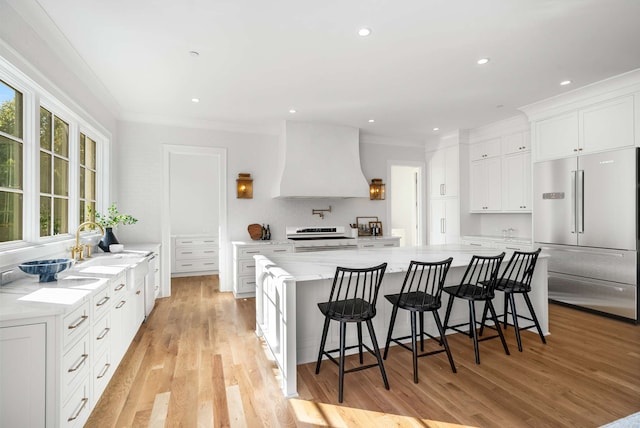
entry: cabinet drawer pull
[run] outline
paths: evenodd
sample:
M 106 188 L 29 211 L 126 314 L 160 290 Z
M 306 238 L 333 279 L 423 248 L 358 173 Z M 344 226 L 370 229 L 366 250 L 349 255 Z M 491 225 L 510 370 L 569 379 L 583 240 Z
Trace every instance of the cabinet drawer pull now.
M 123 307 L 126 302 L 127 301 L 122 300 L 124 301 L 120 301 L 118 305 L 114 308 L 116 309 L 119 309 Z
M 205 250 L 204 253 L 214 253 L 217 251 L 213 250 Z
M 77 363 L 72 367 L 68 369 L 69 374 L 70 373 L 78 370 L 84 363 L 88 357 L 88 354 L 82 354 L 79 359 Z
M 181 266 L 194 266 L 192 264 L 188 264 L 185 263 L 181 264 Z
M 246 284 L 253 285 L 257 284 L 256 283 L 255 281 L 250 281 L 252 282 L 247 281 Z
M 106 363 L 99 375 L 98 373 L 97 379 L 99 379 L 105 376 L 109 369 L 111 364 L 110 363 Z
M 80 414 L 85 407 L 88 402 L 88 398 L 84 398 L 83 397 L 79 405 L 79 406 L 74 412 L 68 419 L 68 423 L 78 418 Z
M 105 304 L 110 300 L 110 298 L 109 296 L 105 296 L 98 302 L 96 304 L 97 307 L 103 306 Z
M 184 240 L 180 242 L 183 244 L 191 244 L 194 242 L 192 241 L 184 241 Z
M 182 251 L 181 254 L 191 254 L 194 252 L 190 251 Z
M 118 291 L 125 287 L 125 284 L 124 283 L 120 283 L 119 285 L 115 287 L 115 291 Z
M 384 244 L 385 247 L 392 247 L 396 244 Z
M 483 244 L 475 243 L 469 243 L 470 246 L 476 246 L 481 247 L 482 245 Z
M 286 252 L 289 250 L 285 249 L 278 249 L 274 250 L 274 252 Z
M 74 329 L 78 327 L 88 319 L 88 316 L 86 315 L 82 315 L 82 316 L 68 326 L 68 329 Z
M 103 330 L 100 334 L 100 335 L 96 337 L 97 340 L 101 340 L 104 339 L 109 332 L 110 330 L 111 329 L 107 327 L 103 329 Z
M 137 290 L 135 294 L 137 295 L 140 295 L 141 291 L 142 290 L 138 290 L 138 292 Z
M 375 246 L 372 244 L 367 244 L 362 246 L 364 247 L 362 248 L 371 248 Z
M 259 251 L 257 250 L 253 251 L 246 251 L 247 254 L 259 254 Z

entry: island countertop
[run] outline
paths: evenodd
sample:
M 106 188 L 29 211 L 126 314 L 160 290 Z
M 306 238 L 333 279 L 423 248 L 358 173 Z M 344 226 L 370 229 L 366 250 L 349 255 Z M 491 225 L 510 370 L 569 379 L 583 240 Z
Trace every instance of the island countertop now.
M 286 253 L 269 256 L 269 260 L 295 278 L 296 282 L 333 278 L 337 266 L 356 268 L 369 267 L 383 263 L 388 263 L 386 273 L 406 272 L 411 260 L 427 262 L 433 262 L 443 260 L 449 257 L 453 257 L 452 268 L 466 266 L 474 255 L 499 255 L 503 250 L 492 248 L 484 248 L 465 245 L 451 245 L 437 245 L 414 247 L 402 247 L 332 251 L 303 253 Z M 503 263 L 507 262 L 513 251 L 505 250 L 505 258 Z M 542 253 L 540 257 L 547 257 Z

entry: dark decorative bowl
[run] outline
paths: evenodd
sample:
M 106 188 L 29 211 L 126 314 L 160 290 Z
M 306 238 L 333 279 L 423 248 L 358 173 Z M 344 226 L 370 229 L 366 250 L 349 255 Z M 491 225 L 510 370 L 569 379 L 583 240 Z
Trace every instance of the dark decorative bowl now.
M 74 264 L 75 260 L 66 258 L 60 259 L 39 260 L 28 262 L 19 265 L 19 267 L 24 273 L 35 275 L 39 275 L 39 282 L 51 282 L 57 280 L 57 274 L 69 268 Z

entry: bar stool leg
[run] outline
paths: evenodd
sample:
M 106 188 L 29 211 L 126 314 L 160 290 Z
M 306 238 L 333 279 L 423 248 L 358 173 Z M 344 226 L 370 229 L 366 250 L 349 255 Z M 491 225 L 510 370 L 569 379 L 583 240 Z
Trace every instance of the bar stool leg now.
M 469 320 L 470 330 L 469 334 L 473 339 L 474 347 L 474 351 L 476 364 L 480 364 L 479 350 L 477 333 L 476 331 L 476 327 L 475 306 L 473 301 L 469 301 L 470 322 Z
M 505 293 L 505 302 L 508 296 L 509 303 L 511 307 L 512 315 L 516 338 L 519 353 L 522 352 L 522 345 L 520 333 L 520 329 L 518 323 L 518 317 L 516 309 L 515 302 L 514 293 Z
M 495 310 L 491 301 L 492 300 L 487 300 L 487 304 L 491 313 L 493 319 L 504 349 L 506 354 L 510 355 L 507 344 L 505 339 L 496 314 Z
M 448 324 L 451 311 L 453 304 L 454 297 L 450 294 L 448 301 L 447 308 L 445 313 L 445 317 L 443 327 L 445 330 L 448 328 Z
M 432 311 L 440 335 L 441 341 L 444 346 L 446 353 L 452 369 L 453 373 L 457 372 L 448 343 L 439 315 L 436 311 Z
M 483 334 L 486 320 L 488 309 L 486 302 L 485 301 L 482 318 L 481 325 L 479 333 L 480 336 L 484 335 Z
M 342 403 L 343 401 L 343 394 L 344 372 L 345 346 L 346 326 L 346 322 L 340 322 L 340 348 L 339 371 L 339 389 L 338 393 L 339 397 L 339 402 Z
M 419 312 L 420 328 L 420 344 L 421 352 L 424 352 L 424 314 L 423 312 Z
M 321 364 L 324 351 L 330 321 L 330 317 L 325 317 L 325 320 L 323 330 L 318 358 L 316 367 L 315 374 L 319 374 Z
M 536 315 L 529 297 L 527 292 L 522 294 L 524 298 L 531 315 L 543 344 L 546 344 L 546 340 L 542 331 Z
M 367 319 L 366 321 L 368 330 L 371 338 L 374 352 L 377 359 L 380 370 L 384 381 L 385 389 L 389 390 L 389 386 L 387 378 L 382 359 L 380 353 L 377 341 L 371 320 Z
M 387 360 L 388 352 L 389 348 L 392 337 L 392 334 L 398 310 L 398 306 L 394 305 L 393 308 L 390 323 L 387 337 L 386 342 L 383 359 Z
M 508 294 L 512 294 L 510 293 L 505 293 L 504 296 L 504 305 L 503 322 L 504 328 L 506 331 L 508 324 L 507 316 L 508 314 L 508 309 L 509 305 Z M 512 311 L 514 310 L 514 306 L 512 304 Z
M 362 335 L 362 328 L 361 323 L 358 322 L 357 325 L 358 344 L 359 354 L 359 360 L 360 364 L 363 364 L 363 354 Z
M 411 322 L 411 331 L 412 353 L 412 358 L 414 378 L 414 383 L 418 383 L 418 366 L 417 361 L 418 359 L 416 325 L 416 314 L 415 310 L 410 312 Z

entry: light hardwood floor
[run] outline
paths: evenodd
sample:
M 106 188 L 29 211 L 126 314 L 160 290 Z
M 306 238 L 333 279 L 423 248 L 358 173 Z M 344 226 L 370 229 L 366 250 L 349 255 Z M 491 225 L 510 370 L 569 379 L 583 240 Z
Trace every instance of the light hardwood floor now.
M 172 279 L 172 297 L 158 300 L 154 311 L 139 332 L 86 425 L 90 427 L 174 427 L 294 427 L 298 426 L 365 427 L 413 426 L 420 427 L 597 427 L 640 410 L 640 327 L 550 304 L 550 335 L 545 346 L 534 333 L 523 332 L 523 353 L 518 353 L 512 328 L 506 331 L 511 356 L 505 355 L 498 339 L 480 342 L 481 365 L 475 365 L 472 340 L 460 334 L 448 335 L 458 373 L 452 374 L 444 353 L 419 359 L 420 384 L 412 383 L 411 353 L 396 346 L 392 348 L 385 363 L 391 389 L 384 390 L 379 370 L 371 369 L 346 375 L 344 403 L 337 403 L 337 366 L 325 360 L 320 375 L 314 375 L 314 364 L 299 365 L 299 398 L 285 400 L 274 377 L 277 372 L 275 365 L 267 356 L 263 345 L 254 333 L 254 299 L 235 300 L 231 293 L 218 293 L 217 275 Z

